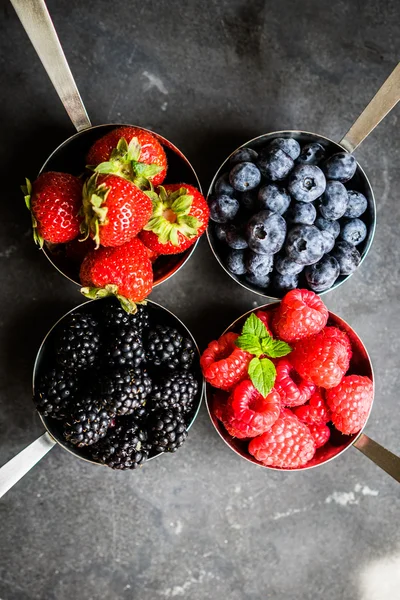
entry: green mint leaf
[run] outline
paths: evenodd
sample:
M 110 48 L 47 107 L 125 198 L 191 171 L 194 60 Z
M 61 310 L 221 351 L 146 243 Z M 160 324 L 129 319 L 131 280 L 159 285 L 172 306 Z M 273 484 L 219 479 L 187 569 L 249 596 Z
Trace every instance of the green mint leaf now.
M 262 338 L 269 336 L 269 335 L 263 322 L 253 313 L 246 319 L 242 329 L 242 334 L 250 334 Z
M 293 349 L 285 342 L 279 340 L 275 340 L 270 337 L 262 340 L 262 346 L 264 353 L 272 358 L 277 358 L 285 356 L 289 354 Z
M 243 350 L 248 352 L 258 357 L 262 355 L 264 352 L 258 336 L 250 334 L 242 334 L 235 342 L 236 346 Z
M 272 389 L 274 385 L 276 376 L 276 370 L 274 364 L 267 358 L 260 359 L 256 357 L 251 360 L 248 369 L 248 373 L 251 381 L 256 389 L 260 392 L 263 397 L 266 397 Z

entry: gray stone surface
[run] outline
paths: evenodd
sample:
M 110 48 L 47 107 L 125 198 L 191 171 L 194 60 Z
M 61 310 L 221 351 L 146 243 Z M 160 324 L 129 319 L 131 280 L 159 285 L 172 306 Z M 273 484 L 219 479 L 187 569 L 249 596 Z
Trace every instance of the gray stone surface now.
M 203 406 L 186 446 L 179 454 L 154 461 L 139 472 L 117 473 L 83 463 L 57 447 L 0 501 L 0 600 L 56 600 L 109 598 L 115 600 L 151 600 L 173 598 L 246 600 L 328 598 L 339 600 L 395 600 L 400 597 L 400 566 L 398 517 L 400 506 L 398 485 L 353 448 L 325 467 L 304 473 L 277 473 L 254 467 L 236 457 L 216 435 Z M 205 189 L 226 154 L 251 137 L 272 130 L 300 127 L 339 139 L 385 79 L 398 59 L 400 4 L 392 0 L 356 2 L 277 2 L 258 0 L 112 2 L 52 0 L 48 4 L 93 123 L 130 122 L 151 127 L 175 142 L 193 162 Z M 80 300 L 78 290 L 60 276 L 32 245 L 29 218 L 17 188 L 24 174 L 34 176 L 49 152 L 73 130 L 44 71 L 8 2 L 1 2 L 1 144 L 2 188 L 0 233 L 1 305 L 0 465 L 43 433 L 31 403 L 31 370 L 38 345 L 52 322 Z M 400 254 L 398 235 L 400 182 L 398 132 L 399 111 L 395 109 L 356 153 L 375 187 L 378 211 L 377 235 L 369 257 L 351 280 L 326 298 L 327 305 L 351 323 L 368 346 L 375 368 L 377 394 L 366 433 L 399 454 Z M 191 261 L 172 279 L 153 292 L 152 297 L 174 311 L 190 327 L 202 346 L 261 298 L 240 288 L 220 269 L 203 239 Z

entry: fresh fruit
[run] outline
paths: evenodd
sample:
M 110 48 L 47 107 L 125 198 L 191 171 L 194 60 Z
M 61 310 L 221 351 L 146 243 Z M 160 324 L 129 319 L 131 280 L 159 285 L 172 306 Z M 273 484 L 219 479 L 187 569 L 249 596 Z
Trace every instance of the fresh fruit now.
M 148 131 L 138 128 L 126 126 L 113 130 L 95 142 L 90 149 L 87 158 L 87 164 L 100 173 L 117 175 L 130 181 L 141 187 L 146 186 L 146 180 L 151 181 L 153 185 L 160 185 L 166 177 L 167 159 L 163 148 L 155 136 Z
M 323 424 L 309 424 L 308 428 L 314 440 L 315 445 L 317 449 L 321 447 L 326 444 L 330 437 L 331 432 L 328 426 Z
M 344 434 L 348 435 L 356 433 L 363 427 L 367 419 L 373 400 L 373 384 L 370 378 L 358 375 L 350 375 L 344 377 L 337 386 L 326 391 L 326 401 L 332 415 L 332 421 L 336 428 Z
M 214 187 L 214 191 L 216 195 L 222 195 L 233 196 L 234 193 L 234 189 L 231 185 L 229 181 L 229 173 L 225 173 L 225 174 L 219 177 L 216 181 Z
M 302 202 L 311 202 L 317 199 L 324 193 L 326 185 L 326 180 L 324 174 L 318 166 L 307 164 L 301 164 L 295 166 L 288 179 L 288 190 L 291 196 L 296 200 Z
M 339 222 L 326 219 L 320 216 L 318 216 L 315 221 L 315 226 L 320 230 L 329 232 L 336 239 L 340 232 L 340 226 Z
M 245 259 L 244 254 L 242 250 L 232 250 L 228 252 L 226 257 L 225 262 L 227 269 L 232 273 L 236 275 L 244 275 L 247 271 L 245 263 Z
M 263 276 L 267 275 L 272 271 L 273 267 L 273 255 L 265 254 L 259 254 L 250 250 L 245 253 L 245 272 L 255 276 Z
M 140 367 L 133 368 L 116 368 L 110 372 L 100 375 L 98 382 L 94 386 L 94 394 L 101 399 L 110 414 L 125 415 L 130 415 L 146 403 L 146 400 L 152 389 L 152 382 L 146 370 Z
M 279 293 L 285 293 L 291 290 L 295 289 L 299 287 L 299 274 L 282 274 L 277 271 L 272 275 L 272 284 L 274 288 Z
M 136 303 L 144 300 L 152 290 L 153 280 L 153 274 L 152 265 L 144 246 L 139 239 L 134 238 L 124 245 L 113 248 L 101 248 L 92 251 L 85 257 L 80 270 L 80 279 L 83 286 L 81 290 L 84 295 L 92 299 L 115 295 L 121 302 L 127 312 L 136 312 Z
M 146 355 L 147 361 L 153 365 L 158 367 L 162 366 L 170 370 L 189 369 L 193 361 L 195 354 L 195 347 L 191 339 L 182 335 L 177 329 L 168 326 L 156 325 L 155 329 L 150 329 L 147 336 L 146 346 Z
M 239 163 L 248 162 L 253 162 L 257 160 L 258 154 L 256 151 L 250 148 L 240 148 L 234 152 L 231 156 L 229 161 L 232 166 Z
M 323 218 L 331 220 L 336 220 L 342 217 L 346 211 L 348 202 L 348 196 L 347 191 L 344 185 L 338 181 L 328 181 L 326 185 L 325 191 L 321 198 L 320 202 L 319 211 Z
M 273 338 L 273 334 L 271 328 L 271 321 L 273 316 L 273 312 L 271 311 L 256 310 L 255 315 L 262 321 L 265 326 L 268 333 Z
M 88 446 L 97 442 L 106 435 L 108 428 L 111 423 L 111 417 L 101 401 L 96 400 L 89 395 L 86 394 L 81 396 L 79 400 L 73 408 L 65 423 L 64 430 L 64 436 L 67 441 L 78 447 Z
M 353 155 L 346 152 L 340 152 L 333 155 L 324 162 L 323 169 L 327 179 L 336 180 L 344 183 L 350 180 L 356 172 L 357 164 L 356 160 Z
M 336 244 L 331 254 L 337 261 L 339 265 L 341 275 L 349 275 L 355 271 L 359 265 L 361 261 L 361 256 L 359 252 L 355 246 L 344 240 L 339 240 Z
M 269 210 L 283 215 L 289 207 L 291 200 L 290 196 L 282 186 L 273 183 L 265 185 L 259 189 L 258 196 L 258 202 L 260 210 Z
M 281 255 L 276 258 L 275 263 L 275 268 L 277 272 L 283 275 L 294 275 L 298 274 L 303 270 L 304 266 L 296 262 L 284 255 Z
M 99 175 L 95 173 L 86 182 L 83 189 L 83 211 L 84 219 L 81 224 L 81 233 L 94 239 L 97 249 L 100 245 L 105 246 L 120 246 L 127 242 L 137 235 L 150 219 L 152 212 L 152 203 L 149 197 L 138 187 L 129 181 L 115 175 Z
M 260 393 L 249 380 L 244 380 L 235 387 L 229 400 L 233 415 L 236 419 L 250 426 L 255 430 L 260 430 L 252 435 L 258 435 L 269 429 L 279 416 L 281 406 L 279 393 L 273 388 L 265 398 Z
M 247 281 L 253 285 L 254 286 L 265 289 L 270 285 L 270 281 L 271 281 L 270 275 L 266 274 L 261 274 L 259 273 L 255 274 L 251 273 L 247 273 L 245 277 Z
M 367 233 L 367 228 L 364 222 L 357 218 L 351 219 L 343 219 L 341 226 L 341 231 L 340 235 L 341 239 L 352 244 L 356 246 L 365 240 Z
M 274 181 L 285 179 L 290 172 L 294 168 L 294 163 L 291 157 L 279 148 L 271 148 L 268 146 L 259 152 L 259 155 L 256 163 L 262 175 L 269 180 Z
M 106 304 L 102 314 L 104 327 L 112 334 L 117 333 L 122 330 L 129 329 L 134 329 L 141 335 L 147 330 L 150 324 L 149 319 L 149 314 L 144 305 L 138 305 L 137 310 L 135 314 L 130 314 L 126 312 L 115 298 L 111 298 Z
M 307 464 L 313 457 L 316 449 L 314 440 L 307 426 L 299 420 L 290 410 L 287 409 L 282 411 L 280 416 L 277 421 L 273 424 L 270 430 L 250 441 L 249 446 L 249 452 L 259 461 L 265 465 L 274 467 L 285 468 L 298 468 Z
M 236 250 L 242 250 L 247 249 L 248 245 L 247 241 L 244 236 L 239 229 L 232 227 L 227 230 L 226 235 L 226 242 L 229 247 Z
M 358 218 L 366 211 L 368 204 L 366 197 L 361 193 L 357 191 L 352 190 L 348 190 L 348 200 L 346 212 L 344 214 L 345 217 L 352 218 Z
M 248 221 L 246 228 L 246 235 L 248 242 L 249 248 L 256 253 L 269 255 L 277 253 L 282 247 L 285 241 L 286 229 L 286 222 L 282 216 L 269 210 L 265 210 L 257 213 Z
M 198 383 L 192 373 L 185 371 L 178 371 L 170 374 L 162 378 L 160 382 L 154 383 L 151 395 L 149 401 L 151 408 L 157 410 L 162 409 L 166 410 L 171 409 L 183 414 L 191 413 L 194 404 L 193 404 L 199 389 Z
M 317 389 L 312 395 L 307 403 L 293 409 L 293 411 L 299 420 L 309 425 L 318 425 L 325 424 L 331 420 L 331 415 L 323 397 L 321 389 Z
M 247 371 L 252 355 L 239 348 L 234 344 L 239 335 L 231 332 L 222 335 L 219 340 L 210 342 L 207 348 L 203 353 L 200 362 L 204 377 L 212 386 L 225 390 L 230 390 L 245 377 L 247 376 Z
M 169 409 L 170 410 L 161 410 L 157 411 L 152 415 L 150 427 L 148 431 L 148 443 L 152 453 L 169 452 L 175 452 L 183 444 L 187 437 L 187 429 L 182 415 L 177 411 Z
M 324 327 L 324 334 L 325 338 L 333 339 L 340 343 L 344 348 L 346 353 L 347 359 L 347 364 L 345 364 L 345 370 L 347 371 L 350 365 L 350 361 L 352 357 L 352 349 L 351 342 L 348 335 L 343 331 L 337 327 Z
M 300 145 L 295 139 L 291 138 L 276 138 L 271 141 L 268 147 L 272 149 L 278 148 L 285 152 L 289 156 L 294 160 L 298 158 L 301 150 Z
M 34 393 L 34 402 L 38 411 L 44 416 L 50 416 L 57 419 L 62 419 L 69 415 L 71 405 L 73 404 L 78 390 L 78 385 L 76 372 L 72 371 L 68 371 L 59 368 L 55 368 L 43 374 L 39 381 Z
M 143 464 L 146 460 L 148 455 L 147 448 L 147 434 L 134 419 L 127 418 L 121 420 L 107 435 L 97 443 L 91 447 L 91 454 L 95 460 L 111 468 L 120 470 L 135 469 Z
M 99 353 L 100 347 L 99 327 L 97 321 L 92 317 L 86 314 L 77 312 L 71 315 L 66 319 L 58 337 L 55 348 L 56 359 L 59 365 L 65 369 L 72 370 L 85 370 L 93 365 Z
M 297 341 L 308 337 L 321 331 L 326 325 L 328 318 L 328 311 L 321 299 L 313 292 L 299 289 L 295 289 L 285 295 L 275 313 L 272 324 L 277 337 L 289 343 Z
M 252 190 L 242 193 L 240 196 L 240 205 L 247 211 L 251 213 L 256 211 L 258 208 L 258 199 L 256 190 Z
M 324 255 L 322 259 L 316 263 L 305 268 L 305 275 L 307 283 L 310 289 L 316 292 L 323 292 L 331 287 L 339 276 L 340 272 L 340 268 L 336 259 L 332 256 Z M 320 232 L 329 234 L 327 232 Z
M 310 164 L 314 165 L 319 163 L 325 156 L 325 150 L 323 146 L 317 142 L 307 144 L 303 147 L 299 156 L 296 162 L 299 164 Z
M 303 224 L 312 225 L 316 218 L 316 211 L 315 206 L 311 203 L 297 202 L 293 202 L 290 207 L 286 215 L 287 222 L 294 224 Z
M 231 170 L 229 176 L 229 182 L 235 190 L 242 192 L 256 188 L 261 180 L 261 174 L 258 168 L 252 162 L 240 162 L 242 163 L 235 164 Z
M 289 230 L 286 240 L 285 249 L 288 257 L 294 261 L 302 265 L 307 265 L 315 263 L 322 258 L 324 251 L 324 242 L 320 231 L 313 225 L 296 225 Z
M 210 219 L 217 223 L 226 223 L 231 220 L 235 218 L 240 206 L 238 200 L 229 196 L 225 194 L 221 194 L 215 198 L 210 201 L 209 206 L 210 215 Z
M 153 203 L 153 211 L 150 219 L 139 236 L 145 245 L 158 254 L 174 254 L 182 252 L 194 244 L 196 240 L 203 234 L 207 227 L 209 216 L 209 209 L 206 201 L 202 195 L 194 186 L 186 184 L 168 184 L 158 187 L 157 191 L 147 192 Z
M 290 407 L 302 405 L 309 400 L 315 391 L 316 387 L 315 384 L 302 378 L 295 370 L 287 358 L 281 358 L 276 365 L 276 372 L 275 387 L 281 398 L 282 405 Z
M 125 327 L 110 333 L 108 340 L 107 349 L 104 353 L 104 363 L 108 368 L 123 367 L 138 367 L 145 359 L 146 354 L 140 334 L 135 326 L 129 325 Z
M 320 233 L 322 237 L 323 241 L 323 248 L 324 254 L 326 254 L 330 252 L 333 248 L 335 244 L 335 240 L 334 236 L 330 232 L 326 230 L 321 230 Z
M 45 241 L 54 244 L 70 242 L 79 235 L 80 219 L 79 215 L 82 199 L 82 181 L 78 178 L 66 173 L 54 172 L 46 172 L 41 174 L 33 184 L 26 178 L 26 186 L 22 186 L 22 190 L 25 196 L 25 203 L 31 212 L 34 241 L 42 248 Z

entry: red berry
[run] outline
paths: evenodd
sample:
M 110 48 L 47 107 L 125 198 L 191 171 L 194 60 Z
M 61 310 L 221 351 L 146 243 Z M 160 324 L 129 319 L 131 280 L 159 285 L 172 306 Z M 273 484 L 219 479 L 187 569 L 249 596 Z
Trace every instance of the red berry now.
M 281 405 L 279 395 L 274 389 L 265 397 L 256 389 L 250 380 L 244 380 L 235 387 L 227 402 L 228 410 L 223 423 L 243 433 L 243 437 L 254 437 L 263 433 L 268 430 L 279 417 Z
M 309 424 L 308 427 L 313 438 L 315 443 L 316 448 L 322 447 L 330 438 L 331 432 L 328 426 L 324 424 Z
M 280 417 L 272 426 L 270 430 L 250 441 L 249 446 L 249 452 L 259 461 L 268 466 L 283 468 L 297 468 L 305 465 L 314 456 L 315 450 L 315 442 L 307 426 L 299 420 L 289 409 L 285 409 L 281 413 Z
M 249 353 L 238 348 L 235 344 L 235 340 L 239 337 L 237 333 L 229 332 L 220 337 L 218 341 L 212 341 L 202 355 L 200 363 L 205 379 L 214 387 L 226 390 L 230 390 L 246 376 L 249 363 L 253 357 Z
M 297 373 L 287 358 L 281 358 L 276 365 L 276 373 L 275 387 L 281 398 L 282 405 L 292 407 L 302 405 L 310 399 L 316 388 L 315 384 L 310 381 L 303 378 Z
M 223 421 L 225 418 L 225 413 L 227 405 L 227 401 L 229 396 L 221 390 L 217 390 L 213 395 L 211 405 L 211 411 L 219 421 Z
M 324 332 L 326 338 L 334 339 L 341 343 L 344 347 L 346 351 L 348 358 L 348 365 L 345 371 L 347 371 L 349 366 L 352 355 L 352 349 L 351 342 L 347 334 L 343 331 L 336 327 L 325 327 Z
M 273 334 L 270 326 L 273 314 L 272 311 L 266 312 L 268 311 L 256 310 L 255 314 L 264 324 L 267 330 L 271 337 L 273 337 Z
M 275 314 L 272 322 L 273 328 L 278 338 L 289 343 L 308 337 L 321 331 L 326 325 L 328 318 L 328 311 L 321 299 L 313 292 L 308 290 L 294 289 L 287 293 L 282 300 Z
M 311 397 L 308 403 L 293 409 L 294 414 L 303 422 L 309 425 L 314 424 L 318 425 L 326 423 L 331 420 L 330 412 L 322 395 L 322 389 L 317 389 Z
M 296 343 L 290 357 L 291 362 L 298 373 L 306 379 L 310 380 L 318 386 L 325 388 L 332 388 L 339 384 L 342 378 L 348 369 L 349 363 L 348 352 L 343 343 L 332 337 L 330 333 L 326 334 L 324 330 L 313 336 Z
M 367 419 L 373 400 L 373 384 L 370 378 L 363 376 L 355 375 L 351 375 L 343 378 L 340 384 L 326 392 L 326 402 L 332 414 L 332 421 L 336 428 L 341 432 L 348 435 L 356 433 L 363 427 Z

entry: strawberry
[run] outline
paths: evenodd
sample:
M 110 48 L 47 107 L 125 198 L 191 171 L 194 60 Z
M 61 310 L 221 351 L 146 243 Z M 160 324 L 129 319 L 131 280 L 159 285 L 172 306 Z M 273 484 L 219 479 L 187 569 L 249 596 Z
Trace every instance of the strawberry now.
M 203 234 L 207 227 L 209 216 L 209 209 L 207 203 L 201 193 L 193 186 L 186 184 L 169 184 L 158 187 L 158 192 L 146 192 L 153 202 L 153 212 L 151 218 L 139 236 L 146 246 L 159 254 L 174 254 L 181 253 L 193 244 Z
M 126 126 L 113 130 L 95 142 L 87 154 L 87 162 L 90 168 L 100 173 L 118 175 L 134 183 L 140 187 L 148 187 L 148 180 L 154 185 L 159 185 L 165 179 L 167 167 L 167 159 L 163 148 L 157 139 L 148 131 L 138 128 Z
M 80 279 L 83 286 L 81 292 L 86 296 L 93 299 L 114 295 L 119 299 L 124 309 L 128 312 L 133 313 L 137 311 L 136 302 L 142 302 L 152 290 L 153 278 L 152 265 L 145 248 L 138 238 L 134 238 L 124 245 L 113 248 L 103 248 L 92 250 L 87 254 L 81 266 L 80 273 Z
M 91 235 L 96 243 L 96 248 L 100 245 L 107 246 L 118 246 L 124 244 L 137 235 L 150 218 L 152 211 L 152 201 L 135 184 L 115 175 L 101 175 L 95 174 L 85 182 L 83 190 L 83 206 L 84 220 L 81 225 L 81 231 L 87 236 Z
M 69 242 L 78 236 L 80 223 L 79 212 L 82 200 L 82 183 L 80 179 L 69 174 L 57 172 L 47 172 L 40 175 L 33 185 L 26 178 L 26 186 L 22 186 L 22 190 L 25 196 L 25 202 L 32 215 L 33 236 L 36 243 L 42 248 L 45 241 L 55 244 Z

